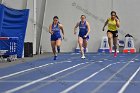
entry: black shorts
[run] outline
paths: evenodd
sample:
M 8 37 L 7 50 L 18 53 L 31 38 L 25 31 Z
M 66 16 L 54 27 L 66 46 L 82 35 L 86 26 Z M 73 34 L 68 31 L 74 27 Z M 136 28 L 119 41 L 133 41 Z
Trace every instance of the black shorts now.
M 113 34 L 113 37 L 118 37 L 118 31 L 116 30 L 117 31 L 112 31 L 108 30 L 107 33 L 109 32 Z

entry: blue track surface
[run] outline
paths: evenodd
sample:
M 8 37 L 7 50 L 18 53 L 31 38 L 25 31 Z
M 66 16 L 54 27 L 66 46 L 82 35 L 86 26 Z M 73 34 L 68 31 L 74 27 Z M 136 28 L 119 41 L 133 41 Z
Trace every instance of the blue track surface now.
M 139 93 L 140 89 L 140 54 L 118 54 L 118 57 L 114 58 L 112 54 L 106 54 L 90 53 L 86 54 L 86 59 L 82 60 L 80 57 L 80 54 L 70 53 L 66 53 L 68 54 L 61 54 L 59 55 L 57 60 L 53 62 L 53 58 L 46 58 L 37 60 L 33 62 L 27 62 L 10 67 L 6 68 L 0 69 L 0 92 L 3 93 Z

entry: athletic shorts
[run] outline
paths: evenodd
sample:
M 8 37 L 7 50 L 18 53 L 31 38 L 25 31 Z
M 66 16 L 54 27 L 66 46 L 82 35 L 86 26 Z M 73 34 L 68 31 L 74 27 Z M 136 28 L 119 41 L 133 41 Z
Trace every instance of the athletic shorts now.
M 51 35 L 51 41 L 56 41 L 60 39 L 61 41 L 61 38 L 62 40 L 61 35 L 53 35 L 55 34 Z
M 89 35 L 86 37 L 83 36 L 85 35 L 81 35 L 79 34 L 78 36 L 84 39 L 88 40 L 89 39 Z
M 118 31 L 116 30 L 117 31 L 112 31 L 108 30 L 107 33 L 109 32 L 113 34 L 113 37 L 118 37 Z

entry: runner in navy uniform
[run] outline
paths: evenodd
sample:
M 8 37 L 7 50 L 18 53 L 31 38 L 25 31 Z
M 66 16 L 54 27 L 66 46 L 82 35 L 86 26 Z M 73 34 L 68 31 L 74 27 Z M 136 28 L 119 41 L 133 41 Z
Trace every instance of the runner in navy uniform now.
M 52 49 L 54 56 L 54 60 L 58 59 L 57 58 L 56 47 L 57 47 L 58 54 L 60 52 L 60 48 L 62 37 L 64 40 L 64 34 L 63 25 L 59 23 L 59 18 L 56 16 L 54 16 L 53 21 L 52 25 L 51 23 L 49 27 L 49 32 L 51 35 L 51 43 Z M 62 35 L 63 35 L 61 38 L 61 33 L 60 33 L 62 30 Z
M 90 26 L 88 22 L 86 20 L 86 16 L 85 15 L 81 15 L 81 21 L 77 23 L 74 29 L 74 34 L 76 34 L 76 29 L 79 25 L 79 30 L 78 41 L 80 49 L 82 56 L 81 58 L 84 59 L 85 57 L 84 52 L 86 52 L 87 47 L 87 43 L 89 42 L 87 42 L 89 38 Z

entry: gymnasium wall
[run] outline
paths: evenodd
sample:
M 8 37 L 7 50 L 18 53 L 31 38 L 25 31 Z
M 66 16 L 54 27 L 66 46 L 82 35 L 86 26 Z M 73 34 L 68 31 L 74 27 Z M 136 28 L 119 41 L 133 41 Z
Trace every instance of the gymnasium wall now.
M 134 38 L 135 48 L 136 46 L 137 51 L 139 51 L 140 47 L 140 12 L 138 12 L 140 8 L 139 4 L 140 2 L 140 0 L 114 0 L 114 10 L 116 10 L 117 11 L 119 16 L 120 16 L 121 24 L 120 33 L 119 35 L 121 38 L 125 36 L 124 35 L 128 33 L 132 35 Z
M 46 0 L 45 12 L 44 15 L 43 28 L 40 28 L 41 23 L 40 18 L 42 18 L 43 14 L 41 10 L 42 6 L 42 1 L 45 1 L 43 0 L 37 0 L 37 29 L 36 27 L 37 32 L 36 33 L 33 27 L 34 26 L 33 21 L 33 0 L 4 0 L 4 3 L 12 8 L 21 9 L 25 8 L 25 6 L 30 9 L 30 13 L 28 25 L 26 35 L 25 41 L 28 42 L 34 42 L 34 55 L 36 52 L 36 35 L 42 31 L 41 37 L 41 41 L 42 51 L 47 52 L 51 52 L 50 39 L 50 35 L 48 32 L 48 28 L 52 21 L 53 16 L 57 15 L 59 17 L 60 21 L 64 26 L 65 34 L 65 40 L 62 41 L 62 46 L 61 48 L 62 52 L 70 52 L 74 50 L 76 48 L 77 44 L 77 38 L 78 37 L 73 34 L 73 29 L 75 25 L 79 20 L 80 22 L 80 17 L 82 14 L 86 15 L 87 19 L 89 22 L 91 26 L 91 30 L 89 43 L 88 48 L 90 52 L 95 52 L 98 50 L 102 36 L 106 36 L 106 32 L 102 32 L 102 28 L 106 19 L 111 16 L 110 15 L 111 10 L 115 10 L 117 13 L 121 21 L 120 33 L 119 34 L 119 39 L 124 39 L 124 36 L 128 33 L 134 36 L 135 43 L 135 47 L 136 47 L 138 52 L 140 45 L 140 35 L 139 31 L 140 27 L 140 12 L 138 12 L 140 8 L 139 4 L 140 2 L 139 0 L 88 0 Z
M 58 0 L 60 1 L 56 3 L 56 0 L 48 0 L 48 3 L 46 8 L 45 15 L 44 26 L 48 27 L 52 22 L 52 19 L 54 15 L 57 15 L 59 17 L 60 21 L 64 26 L 65 36 L 65 40 L 62 41 L 62 52 L 69 52 L 74 51 L 77 45 L 77 35 L 74 35 L 73 33 L 73 29 L 76 24 L 76 23 L 80 21 L 80 17 L 82 14 L 86 15 L 87 19 L 91 26 L 90 38 L 89 41 L 88 50 L 91 52 L 96 52 L 99 47 L 100 43 L 101 37 L 106 35 L 106 32 L 102 32 L 102 28 L 104 23 L 106 19 L 109 15 L 112 7 L 111 6 L 111 0 L 107 0 L 109 1 L 107 3 L 106 0 Z M 48 51 L 51 52 L 50 39 L 50 34 L 44 28 L 42 36 L 42 46 L 44 51 Z M 78 33 L 78 28 L 77 31 Z
M 54 15 L 55 15 L 59 16 L 60 20 L 60 24 L 61 22 L 64 26 L 65 34 L 65 39 L 67 39 L 62 42 L 62 51 L 65 52 L 69 52 L 73 51 L 76 46 L 77 38 L 77 36 L 73 35 L 73 29 L 75 25 L 79 20 L 80 22 L 80 15 L 84 14 L 85 15 L 87 16 L 87 21 L 89 21 L 91 28 L 90 38 L 88 48 L 90 52 L 96 52 L 98 49 L 100 45 L 101 38 L 106 35 L 106 32 L 102 32 L 102 28 L 104 24 L 104 22 L 110 15 L 111 10 L 115 10 L 117 13 L 119 17 L 121 22 L 121 26 L 119 30 L 120 31 L 119 35 L 119 39 L 124 39 L 124 36 L 128 33 L 134 36 L 135 48 L 136 46 L 137 51 L 139 51 L 140 43 L 140 37 L 139 39 L 140 33 L 139 34 L 140 25 L 140 14 L 138 11 L 140 8 L 139 4 L 140 2 L 139 0 L 106 0 L 108 1 L 104 0 L 59 0 L 59 2 L 56 2 L 56 0 L 48 0 L 48 3 L 46 7 L 45 15 L 44 26 L 48 27 L 51 22 L 52 24 L 52 19 Z M 50 34 L 44 28 L 42 35 L 42 45 L 43 51 L 51 52 L 50 41 L 49 36 L 50 38 Z
M 2 0 L 0 1 L 4 3 L 3 4 L 11 8 L 20 9 L 27 8 L 25 7 L 26 3 L 27 0 Z

